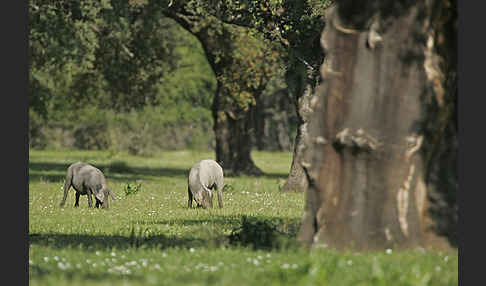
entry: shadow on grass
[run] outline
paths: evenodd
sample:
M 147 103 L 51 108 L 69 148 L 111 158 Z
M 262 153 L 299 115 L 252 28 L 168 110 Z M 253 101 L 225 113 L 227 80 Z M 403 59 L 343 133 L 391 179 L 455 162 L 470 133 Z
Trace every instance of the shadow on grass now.
M 108 180 L 120 181 L 146 179 L 147 176 L 164 177 L 177 177 L 186 179 L 189 173 L 189 169 L 171 168 L 161 168 L 133 167 L 128 165 L 122 161 L 115 161 L 108 164 L 97 164 L 95 167 L 99 168 L 104 173 Z M 64 181 L 69 163 L 37 162 L 29 162 L 29 181 L 34 182 L 42 180 L 50 182 Z M 288 178 L 288 174 L 282 173 L 266 173 L 258 178 L 283 179 Z M 234 178 L 236 177 L 228 174 L 227 178 Z M 53 171 L 59 174 L 52 174 Z
M 207 241 L 197 238 L 190 238 L 186 237 L 182 238 L 160 234 L 156 235 L 141 236 L 133 234 L 129 236 L 117 235 L 102 235 L 80 234 L 43 233 L 34 233 L 29 235 L 29 243 L 36 245 L 47 246 L 55 248 L 78 248 L 91 250 L 114 249 L 138 248 L 143 246 L 143 248 L 157 248 L 161 249 L 177 247 L 184 248 L 203 246 L 207 244 Z
M 158 168 L 136 167 L 129 166 L 120 161 L 116 161 L 109 164 L 97 164 L 95 167 L 99 168 L 104 173 L 108 180 L 124 181 L 129 180 L 147 179 L 146 176 L 175 177 L 186 178 L 190 170 L 173 168 Z M 43 180 L 51 182 L 56 182 L 64 180 L 70 163 L 34 162 L 29 162 L 29 181 L 36 181 Z M 52 174 L 47 172 L 59 172 L 59 174 Z
M 293 232 L 294 234 L 299 230 L 297 230 L 300 225 L 300 218 L 286 218 L 265 216 L 251 217 L 234 215 L 230 216 L 218 215 L 205 218 L 195 219 L 172 219 L 152 221 L 137 221 L 131 222 L 140 225 L 153 225 L 157 224 L 164 225 L 177 225 L 184 226 L 201 225 L 201 226 L 205 224 L 216 225 L 220 227 L 231 227 L 236 228 L 241 226 L 246 221 L 263 221 L 271 223 L 275 225 L 281 226 L 283 232 Z
M 287 173 L 270 173 L 266 172 L 261 175 L 247 175 L 243 174 L 239 175 L 235 175 L 231 173 L 227 172 L 225 172 L 224 176 L 227 178 L 238 178 L 242 177 L 255 178 L 260 178 L 279 179 L 287 179 L 289 174 Z
M 176 225 L 185 226 L 200 225 L 209 224 L 221 226 L 237 226 L 241 224 L 241 216 L 212 216 L 212 217 L 196 219 L 172 219 L 152 221 L 134 221 L 133 223 L 140 225 L 169 225 L 171 226 Z
M 202 231 L 203 237 L 187 237 L 167 236 L 163 234 L 153 234 L 148 227 L 144 230 L 140 227 L 137 234 L 133 227 L 130 235 L 107 235 L 44 233 L 34 233 L 29 235 L 29 244 L 45 246 L 56 248 L 78 248 L 91 250 L 110 249 L 121 249 L 134 248 L 155 249 L 203 247 L 207 248 L 224 246 L 229 247 L 250 247 L 254 249 L 281 249 L 296 245 L 296 237 L 301 220 L 271 217 L 267 218 L 259 217 L 235 216 L 217 216 L 212 218 L 164 220 L 153 222 L 138 221 L 133 223 L 139 225 L 151 225 L 155 224 L 188 226 L 189 225 L 198 225 L 202 227 L 195 231 Z M 214 229 L 231 229 L 231 235 L 226 235 L 219 231 L 213 232 Z

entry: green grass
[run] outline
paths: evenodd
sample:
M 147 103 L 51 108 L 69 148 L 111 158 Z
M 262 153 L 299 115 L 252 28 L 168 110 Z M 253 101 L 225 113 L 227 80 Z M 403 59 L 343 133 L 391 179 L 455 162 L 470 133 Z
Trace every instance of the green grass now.
M 163 152 L 154 157 L 146 158 L 100 151 L 29 151 L 29 285 L 276 285 L 458 285 L 458 252 L 446 253 L 413 250 L 401 252 L 345 253 L 322 249 L 307 252 L 295 246 L 295 240 L 304 206 L 304 194 L 283 194 L 278 190 L 287 176 L 292 157 L 289 153 L 253 152 L 254 161 L 267 175 L 262 177 L 225 177 L 226 188 L 223 196 L 224 208 L 207 210 L 199 209 L 187 209 L 187 174 L 191 166 L 201 159 L 214 158 L 213 152 L 179 151 Z M 65 208 L 59 208 L 66 169 L 69 164 L 79 160 L 91 163 L 104 171 L 110 187 L 117 197 L 108 210 L 88 208 L 86 196 L 81 196 L 79 208 L 74 208 L 74 191 L 70 190 Z M 140 185 L 139 191 L 126 197 L 125 190 L 128 184 L 132 187 Z

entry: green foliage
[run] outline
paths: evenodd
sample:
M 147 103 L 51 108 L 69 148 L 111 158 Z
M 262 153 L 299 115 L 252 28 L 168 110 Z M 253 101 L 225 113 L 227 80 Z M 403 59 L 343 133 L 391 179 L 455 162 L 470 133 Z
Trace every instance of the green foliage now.
M 29 66 L 30 70 L 29 81 L 30 86 L 35 87 L 30 89 L 29 96 L 29 106 L 41 114 L 45 114 L 48 106 L 51 104 L 50 99 L 56 100 L 53 104 L 59 107 L 58 103 L 66 101 L 65 97 L 71 93 L 70 88 L 83 78 L 82 75 L 93 73 L 95 57 L 95 52 L 98 47 L 99 41 L 96 32 L 100 24 L 101 13 L 105 6 L 98 1 L 91 0 L 79 2 L 65 1 L 55 1 L 31 0 L 29 4 Z
M 215 80 L 199 43 L 193 36 L 169 19 L 147 6 L 143 1 L 126 3 L 122 1 L 102 2 L 87 1 L 80 5 L 60 1 L 54 5 L 45 5 L 40 1 L 32 1 L 29 16 L 33 22 L 29 37 L 31 67 L 29 77 L 31 87 L 29 95 L 29 144 L 34 148 L 110 149 L 116 151 L 127 151 L 137 155 L 149 156 L 163 149 L 192 148 L 207 149 L 212 143 L 212 117 L 209 111 L 215 88 Z M 83 51 L 77 56 L 66 54 L 69 49 Z M 44 40 L 58 43 L 53 46 L 43 45 Z M 60 33 L 66 29 L 72 25 L 71 34 Z M 91 27 L 94 33 L 89 32 L 86 27 Z M 83 44 L 94 44 L 88 48 Z
M 34 0 L 29 3 L 29 59 L 31 63 L 29 77 L 29 108 L 32 112 L 31 120 L 44 119 L 42 126 L 33 121 L 29 135 L 33 148 L 53 148 L 66 147 L 125 150 L 137 155 L 149 156 L 168 146 L 168 148 L 207 148 L 212 146 L 212 127 L 206 127 L 213 121 L 209 113 L 218 80 L 223 99 L 222 107 L 232 114 L 248 111 L 249 107 L 256 104 L 256 98 L 275 77 L 282 77 L 282 47 L 264 39 L 257 30 L 228 25 L 221 21 L 221 13 L 213 14 L 216 2 L 182 1 L 169 5 L 169 1 L 84 1 L 78 4 L 63 0 L 52 4 L 48 1 Z M 178 9 L 198 12 L 202 17 L 196 21 L 192 30 L 187 30 L 167 17 L 167 11 L 182 11 Z M 141 115 L 147 108 L 164 109 L 156 112 L 149 111 L 148 115 L 161 114 L 172 121 L 155 116 L 157 120 L 146 124 Z M 114 121 L 123 121 L 129 125 L 113 125 Z M 197 40 L 189 31 L 201 36 Z M 86 114 L 92 114 L 95 118 L 85 118 Z M 156 139 L 155 133 L 164 134 Z
M 202 43 L 218 80 L 220 97 L 215 108 L 218 112 L 218 120 L 225 121 L 228 116 L 234 120 L 243 119 L 250 107 L 257 104 L 257 98 L 268 83 L 268 77 L 278 77 L 285 73 L 285 82 L 296 103 L 309 87 L 313 90 L 318 84 L 320 77 L 319 70 L 323 60 L 323 53 L 320 44 L 320 35 L 325 24 L 323 17 L 325 9 L 331 5 L 333 1 L 308 0 L 304 1 L 269 0 L 261 1 L 252 0 L 240 1 L 227 0 L 214 1 L 187 0 L 174 3 L 166 7 L 168 16 L 175 19 L 197 36 Z M 262 38 L 269 39 L 267 43 Z
M 231 44 L 225 57 L 230 58 L 225 61 L 231 63 L 223 66 L 217 79 L 221 84 L 222 88 L 222 92 L 225 96 L 223 99 L 228 105 L 233 107 L 233 111 L 248 111 L 249 107 L 256 104 L 256 98 L 266 86 L 271 79 L 280 76 L 283 65 L 281 61 L 282 55 L 282 51 L 279 46 L 267 41 L 254 31 L 247 29 L 226 27 L 230 30 Z
M 130 183 L 127 183 L 124 189 L 124 193 L 126 197 L 132 195 L 137 194 L 141 189 L 142 184 L 140 183 L 133 185 L 135 186 L 130 185 Z
M 292 43 L 293 39 L 305 39 L 305 33 L 294 31 L 305 26 L 315 32 L 319 26 L 320 2 L 308 1 L 301 5 L 285 1 L 175 1 L 85 1 L 78 3 L 35 0 L 29 3 L 29 19 L 31 26 L 29 34 L 30 85 L 29 104 L 31 123 L 29 138 L 33 148 L 75 147 L 81 149 L 107 149 L 130 152 L 135 155 L 150 156 L 163 149 L 190 148 L 213 148 L 211 105 L 217 90 L 223 96 L 217 108 L 237 119 L 257 103 L 259 96 L 272 94 L 264 89 L 274 89 L 274 83 L 280 82 L 278 88 L 284 88 L 286 83 L 274 79 L 283 77 L 284 71 L 296 71 L 287 67 L 300 62 L 295 58 L 310 59 L 292 51 L 300 43 L 309 51 L 307 43 L 297 41 L 288 47 L 270 33 L 271 22 L 279 21 L 288 31 L 280 35 Z M 189 24 L 185 26 L 170 19 L 174 15 L 182 15 Z M 290 55 L 295 61 L 288 61 L 285 68 L 282 60 Z M 289 31 L 303 36 L 292 38 Z
M 212 75 L 207 73 L 207 62 L 199 47 L 194 45 L 194 39 L 173 21 L 163 16 L 160 9 L 155 9 L 146 1 L 84 1 L 78 4 L 67 1 L 58 1 L 54 3 L 38 0 L 29 2 L 29 53 L 30 67 L 29 82 L 32 87 L 29 94 L 29 107 L 42 116 L 46 116 L 49 111 L 60 109 L 76 109 L 88 104 L 104 109 L 113 109 L 119 111 L 128 111 L 134 108 L 142 108 L 148 104 L 159 105 L 167 101 L 164 91 L 171 90 L 170 96 L 178 95 L 180 91 L 172 90 L 179 86 L 183 86 L 187 79 L 181 78 L 179 68 L 183 66 L 189 68 L 184 71 L 196 80 L 192 87 L 184 86 L 184 97 L 202 97 L 205 104 L 214 91 Z M 170 79 L 172 87 L 165 85 Z
M 101 32 L 103 39 L 97 52 L 96 63 L 100 72 L 108 83 L 104 90 L 107 94 L 104 103 L 111 108 L 122 111 L 127 111 L 133 108 L 142 108 L 146 104 L 158 104 L 158 90 L 157 86 L 161 84 L 161 79 L 168 77 L 176 68 L 182 56 L 177 50 L 178 45 L 184 44 L 184 36 L 179 34 L 175 22 L 161 16 L 160 11 L 152 9 L 148 6 L 133 11 L 127 3 L 117 2 L 113 9 L 104 14 L 105 24 Z
M 297 232 L 298 224 L 294 223 L 291 228 L 290 233 L 283 231 L 282 228 L 288 229 L 288 222 L 280 219 L 262 219 L 258 217 L 252 217 L 242 216 L 242 221 L 240 226 L 232 230 L 231 234 L 229 236 L 229 243 L 233 245 L 244 246 L 249 246 L 254 249 L 279 249 L 292 247 L 296 248 L 298 244 L 295 239 L 295 235 Z

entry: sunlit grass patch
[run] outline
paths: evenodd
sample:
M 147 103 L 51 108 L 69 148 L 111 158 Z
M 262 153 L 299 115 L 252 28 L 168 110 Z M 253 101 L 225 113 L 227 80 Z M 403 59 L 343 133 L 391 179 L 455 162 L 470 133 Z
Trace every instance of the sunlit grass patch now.
M 418 251 L 398 252 L 393 250 L 366 254 L 340 253 L 324 249 L 309 253 L 296 246 L 297 233 L 304 210 L 304 193 L 280 193 L 278 181 L 287 177 L 291 161 L 291 154 L 274 152 L 253 152 L 255 163 L 268 175 L 260 177 L 226 177 L 223 195 L 224 209 L 187 209 L 187 174 L 192 165 L 202 159 L 214 159 L 213 152 L 191 151 L 160 152 L 156 157 L 138 157 L 122 153 L 112 156 L 102 151 L 31 151 L 29 166 L 29 229 L 29 281 L 31 285 L 292 285 L 457 285 L 457 253 L 422 252 Z M 67 165 L 76 161 L 83 161 L 106 168 L 115 162 L 123 162 L 123 171 L 107 171 L 108 185 L 117 198 L 108 210 L 88 208 L 87 197 L 81 196 L 79 208 L 74 208 L 74 191 L 70 191 L 64 208 L 59 207 Z M 129 185 L 141 184 L 141 190 L 126 197 L 124 190 Z

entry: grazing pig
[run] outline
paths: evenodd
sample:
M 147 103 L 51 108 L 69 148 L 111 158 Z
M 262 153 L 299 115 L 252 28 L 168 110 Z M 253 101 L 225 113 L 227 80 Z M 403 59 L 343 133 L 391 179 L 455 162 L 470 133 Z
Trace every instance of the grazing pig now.
M 222 191 L 224 183 L 223 180 L 223 169 L 215 160 L 202 160 L 193 166 L 190 171 L 188 179 L 188 208 L 192 208 L 192 203 L 193 197 L 198 206 L 202 206 L 204 208 L 212 208 L 212 190 L 216 187 L 218 198 L 219 209 L 223 207 L 222 198 Z
M 75 207 L 79 207 L 79 199 L 80 195 L 88 195 L 88 204 L 91 209 L 92 206 L 92 200 L 91 195 L 95 196 L 97 209 L 101 204 L 103 208 L 108 209 L 109 206 L 108 201 L 108 194 L 115 200 L 115 198 L 111 190 L 107 187 L 106 180 L 102 172 L 94 166 L 81 162 L 72 163 L 68 168 L 64 186 L 64 195 L 60 205 L 62 207 L 64 206 L 67 196 L 68 191 L 72 185 L 76 192 Z

